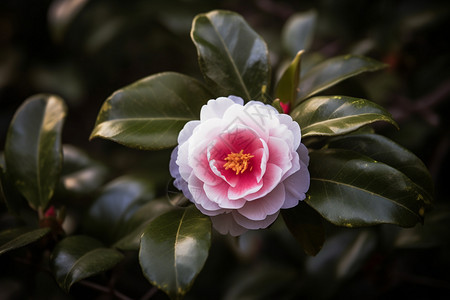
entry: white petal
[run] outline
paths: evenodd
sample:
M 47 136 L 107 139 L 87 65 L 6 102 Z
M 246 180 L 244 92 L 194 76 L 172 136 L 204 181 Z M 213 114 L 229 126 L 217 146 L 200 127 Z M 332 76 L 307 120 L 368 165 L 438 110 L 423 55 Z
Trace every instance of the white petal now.
M 285 201 L 285 189 L 282 183 L 277 186 L 270 193 L 263 197 L 255 200 L 246 202 L 242 208 L 238 209 L 238 213 L 251 220 L 258 220 L 256 221 L 264 220 L 268 215 L 272 215 L 279 211 Z
M 241 226 L 248 229 L 261 229 L 266 228 L 272 224 L 276 219 L 278 217 L 279 211 L 272 215 L 268 215 L 264 220 L 257 221 L 248 219 L 240 214 L 236 211 L 232 211 L 232 215 L 236 222 Z
M 203 106 L 200 113 L 200 119 L 202 122 L 209 119 L 218 118 L 222 118 L 224 113 L 229 107 L 233 105 L 238 104 L 242 105 L 243 104 L 243 100 L 241 99 L 242 103 L 238 103 L 241 101 L 234 99 L 239 97 L 234 97 L 233 99 L 228 98 L 224 97 L 220 97 L 218 98 L 209 100 L 206 105 L 203 105 Z
M 215 216 L 212 216 L 211 219 L 213 226 L 219 233 L 224 234 L 224 235 L 229 233 L 230 235 L 234 236 L 238 236 L 246 232 L 248 230 L 247 229 L 236 223 L 231 213 L 226 213 Z
M 192 135 L 194 130 L 201 122 L 197 120 L 193 120 L 195 121 L 190 121 L 185 124 L 183 128 L 180 132 L 178 136 L 178 144 L 180 145 L 186 142 Z
M 285 202 L 282 207 L 284 209 L 293 207 L 297 205 L 299 200 L 304 200 L 306 196 L 305 194 L 308 190 L 310 185 L 310 175 L 306 165 L 302 162 L 300 162 L 300 170 L 290 176 L 283 181 L 286 191 L 286 198 Z
M 308 150 L 304 144 L 300 144 L 298 150 L 297 148 L 297 152 L 299 155 L 300 160 L 307 166 L 309 165 L 309 160 L 310 160 L 308 152 Z
M 291 132 L 293 133 L 294 139 L 294 149 L 296 149 L 299 145 L 301 141 L 301 130 L 299 125 L 295 120 L 294 122 L 290 115 L 285 114 L 279 114 L 278 117 L 280 123 L 286 125 Z

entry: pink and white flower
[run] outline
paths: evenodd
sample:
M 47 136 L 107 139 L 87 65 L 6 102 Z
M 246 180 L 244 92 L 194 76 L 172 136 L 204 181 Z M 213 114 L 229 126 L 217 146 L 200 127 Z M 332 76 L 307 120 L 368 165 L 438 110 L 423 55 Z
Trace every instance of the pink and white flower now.
M 301 141 L 301 133 L 299 125 L 289 115 L 281 114 L 271 106 L 257 101 L 251 101 L 245 104 L 241 98 L 232 96 L 210 100 L 202 107 L 199 120 L 188 122 L 181 131 L 178 137 L 178 145 L 172 152 L 170 164 L 170 172 L 175 179 L 174 184 L 204 214 L 210 216 L 215 229 L 222 234 L 240 235 L 249 229 L 257 229 L 266 228 L 275 221 L 281 209 L 293 208 L 299 201 L 304 199 L 310 183 L 310 176 L 307 168 L 309 161 L 308 151 Z

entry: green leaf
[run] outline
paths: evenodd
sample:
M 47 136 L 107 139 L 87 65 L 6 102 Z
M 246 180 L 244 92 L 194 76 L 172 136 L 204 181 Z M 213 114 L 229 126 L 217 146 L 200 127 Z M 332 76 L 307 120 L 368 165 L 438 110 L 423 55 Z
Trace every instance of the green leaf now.
M 322 217 L 317 212 L 304 202 L 302 200 L 295 208 L 287 209 L 281 211 L 283 218 L 288 228 L 292 234 L 302 246 L 306 254 L 314 256 L 320 251 L 325 241 L 325 231 Z
M 177 137 L 186 122 L 199 118 L 201 108 L 212 96 L 208 89 L 198 80 L 178 73 L 167 72 L 157 74 L 140 80 L 113 93 L 104 103 L 97 118 L 96 123 L 90 138 L 99 137 L 117 142 L 126 146 L 141 149 L 159 149 L 172 147 L 177 144 Z
M 23 228 L 16 228 L 12 229 L 6 230 L 0 233 L 0 256 L 4 253 L 18 248 L 23 247 L 39 240 L 50 232 L 50 228 L 31 229 Z
M 71 145 L 63 145 L 64 162 L 61 177 L 62 184 L 65 190 L 78 195 L 86 195 L 90 194 L 99 188 L 104 182 L 108 174 L 108 169 L 102 164 L 92 159 L 85 153 L 81 150 Z
M 121 227 L 121 232 L 124 233 L 120 239 L 114 244 L 114 247 L 124 250 L 138 250 L 141 236 L 148 224 L 152 221 L 157 217 L 175 208 L 169 203 L 167 199 L 153 199 L 144 205 L 140 207 Z
M 58 284 L 61 288 L 68 292 L 73 284 L 81 280 L 108 270 L 112 268 L 123 259 L 123 255 L 116 250 L 104 247 L 99 241 L 87 236 L 71 236 L 58 243 L 52 253 L 50 259 L 50 266 Z
M 298 51 L 303 50 L 308 50 L 310 46 L 312 41 L 316 23 L 317 15 L 315 11 L 309 11 L 307 12 L 297 13 L 291 16 L 286 23 L 282 31 L 282 44 L 284 49 L 286 50 L 290 57 L 294 57 Z
M 245 21 L 240 15 L 227 11 L 216 10 L 205 14 L 200 14 L 195 17 L 192 27 L 191 37 L 197 49 L 200 68 L 207 82 L 215 92 L 217 96 L 225 96 L 232 95 L 239 96 L 246 100 L 260 100 L 270 81 L 270 65 L 268 59 L 268 50 L 265 42 Z
M 36 95 L 26 100 L 17 111 L 9 127 L 5 144 L 5 158 L 7 171 L 12 182 L 34 209 L 41 207 L 45 209 L 53 195 L 56 185 L 58 181 L 62 163 L 61 133 L 64 120 L 66 113 L 66 107 L 62 99 L 56 96 L 50 95 Z
M 279 81 L 275 90 L 275 97 L 281 100 L 281 102 L 286 103 L 293 104 L 296 98 L 297 94 L 297 88 L 299 83 L 299 79 L 301 58 L 303 51 L 299 51 L 293 60 L 284 72 Z
M 401 172 L 417 185 L 423 189 L 422 191 L 425 203 L 430 204 L 433 197 L 433 182 L 430 174 L 427 168 L 421 160 L 411 152 L 387 138 L 383 136 L 375 134 L 353 134 L 348 136 L 336 137 L 329 144 L 329 148 L 335 148 L 346 149 L 358 152 L 375 160 L 386 164 L 396 169 Z
M 302 133 L 302 137 L 313 136 L 331 136 L 344 134 L 355 130 L 365 125 L 378 121 L 385 121 L 397 126 L 396 122 L 392 119 L 389 113 L 382 107 L 368 100 L 344 96 L 323 96 L 311 98 L 303 102 L 292 111 L 291 115 L 293 119 L 299 123 Z
M 154 186 L 147 178 L 140 176 L 122 176 L 109 183 L 103 190 L 97 199 L 93 203 L 88 212 L 84 220 L 83 226 L 86 232 L 102 241 L 108 245 L 114 243 L 126 233 L 124 225 L 133 215 L 143 203 L 150 201 L 155 196 Z
M 423 220 L 423 214 L 427 204 L 424 200 L 423 189 L 413 182 L 401 172 L 385 164 L 353 151 L 340 149 L 328 149 L 311 152 L 309 169 L 311 178 L 310 188 L 308 192 L 308 197 L 305 201 L 317 211 L 326 219 L 339 226 L 354 227 L 373 225 L 386 223 L 398 225 L 404 227 L 410 227 Z
M 209 217 L 202 214 L 193 206 L 183 209 L 179 209 L 171 211 L 160 216 L 153 220 L 148 226 L 142 236 L 139 254 L 140 263 L 144 274 L 151 283 L 169 295 L 173 299 L 182 297 L 190 288 L 196 277 L 202 269 L 208 255 L 210 245 L 211 233 L 211 225 Z
M 325 61 L 312 68 L 312 69 L 301 78 L 299 88 L 299 93 L 297 103 L 299 103 L 305 99 L 314 95 L 348 78 L 364 72 L 375 71 L 384 68 L 386 65 L 370 58 L 361 56 L 351 55 L 345 55 L 332 58 Z

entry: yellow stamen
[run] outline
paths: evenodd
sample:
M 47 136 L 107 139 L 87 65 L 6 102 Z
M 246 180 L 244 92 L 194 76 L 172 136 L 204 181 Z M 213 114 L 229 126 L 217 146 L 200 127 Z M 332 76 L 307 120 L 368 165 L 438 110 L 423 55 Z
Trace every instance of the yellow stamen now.
M 244 154 L 242 149 L 239 153 L 236 153 L 232 152 L 224 159 L 227 161 L 223 166 L 226 170 L 231 169 L 236 172 L 236 175 L 241 174 L 245 171 L 246 171 L 249 166 L 249 160 L 254 157 L 254 155 L 248 154 Z M 250 172 L 252 169 L 252 167 L 250 167 Z

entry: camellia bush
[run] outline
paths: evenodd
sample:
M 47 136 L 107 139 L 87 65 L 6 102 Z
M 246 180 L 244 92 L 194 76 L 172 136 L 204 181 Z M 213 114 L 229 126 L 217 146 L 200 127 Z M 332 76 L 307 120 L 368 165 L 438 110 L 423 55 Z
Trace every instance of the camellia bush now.
M 233 247 L 252 247 L 252 233 L 270 230 L 281 239 L 295 238 L 307 255 L 314 256 L 333 247 L 334 240 L 326 243 L 326 223 L 351 228 L 390 224 L 409 228 L 423 222 L 433 200 L 433 184 L 426 167 L 415 155 L 389 139 L 374 132 L 380 126 L 398 126 L 385 108 L 368 100 L 345 95 L 324 95 L 323 91 L 346 79 L 364 72 L 383 71 L 386 65 L 370 58 L 356 55 L 337 56 L 317 61 L 308 52 L 315 22 L 315 14 L 298 15 L 286 25 L 282 35 L 284 45 L 290 56 L 281 72 L 272 72 L 268 46 L 240 15 L 229 11 L 218 10 L 195 16 L 190 35 L 198 54 L 198 64 L 204 80 L 173 72 L 158 73 L 137 81 L 112 93 L 100 109 L 90 139 L 101 138 L 151 153 L 170 148 L 166 158 L 170 163 L 152 172 L 170 172 L 174 182 L 161 194 L 149 178 L 134 174 L 125 174 L 104 185 L 108 167 L 92 159 L 81 150 L 62 143 L 61 134 L 68 111 L 63 99 L 55 95 L 41 94 L 30 97 L 17 111 L 9 127 L 1 164 L 2 189 L 10 214 L 19 221 L 0 233 L 0 254 L 24 257 L 19 250 L 30 249 L 28 259 L 48 270 L 62 290 L 69 293 L 74 284 L 94 285 L 85 280 L 137 263 L 143 275 L 154 288 L 163 291 L 173 300 L 186 296 L 200 273 L 223 271 L 202 268 L 210 255 L 221 255 L 213 243 L 223 246 L 223 240 Z M 79 229 L 65 230 L 67 224 L 65 199 L 69 193 L 81 198 L 89 194 L 97 196 L 84 214 Z M 291 269 L 272 268 L 267 285 L 290 285 L 289 296 L 301 295 L 306 285 L 296 286 L 297 276 Z M 360 244 L 370 247 L 367 236 L 357 238 Z M 265 280 L 253 274 L 246 280 Z M 307 267 L 314 268 L 314 257 Z M 360 246 L 361 253 L 368 249 Z M 115 296 L 125 298 L 116 291 Z

